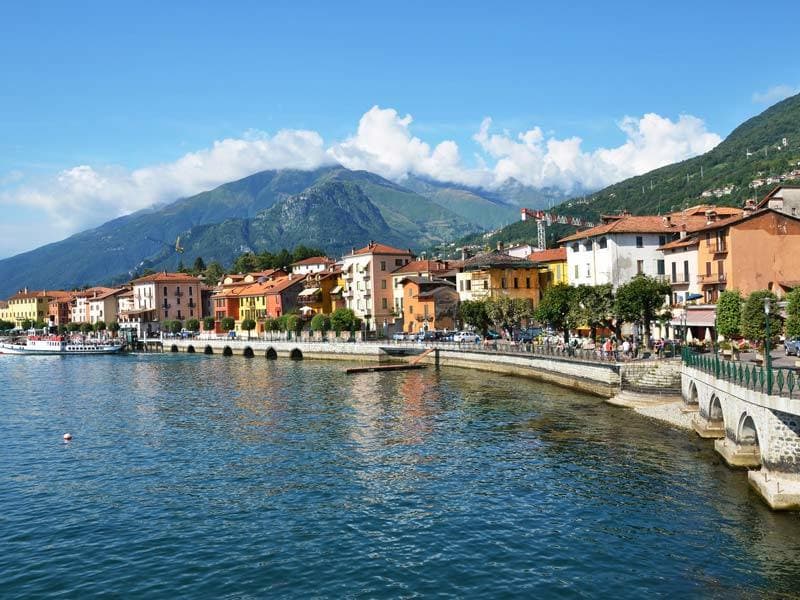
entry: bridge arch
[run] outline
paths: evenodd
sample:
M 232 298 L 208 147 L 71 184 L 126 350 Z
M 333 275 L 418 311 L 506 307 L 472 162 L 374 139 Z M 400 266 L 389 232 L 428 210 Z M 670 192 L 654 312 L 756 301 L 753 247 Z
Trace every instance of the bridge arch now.
M 699 404 L 699 397 L 696 383 L 692 380 L 690 380 L 688 392 L 687 396 L 685 400 L 687 405 L 693 406 Z
M 223 349 L 223 356 L 232 356 L 233 354 L 233 352 L 230 346 L 225 346 Z
M 709 409 L 708 416 L 709 426 L 718 427 L 724 427 L 724 414 L 721 399 L 716 394 L 712 394 L 709 404 Z
M 196 351 L 194 346 L 192 345 L 188 345 L 186 351 L 188 353 L 195 353 Z
M 278 357 L 276 350 L 272 347 L 269 347 L 266 351 L 265 356 L 267 359 L 272 360 L 276 360 Z
M 172 344 L 170 348 L 170 352 L 176 353 L 180 350 L 178 350 L 178 346 L 176 344 Z
M 291 350 L 290 355 L 290 359 L 293 360 L 302 360 L 303 356 L 302 352 L 299 348 L 295 348 Z
M 754 446 L 759 447 L 759 437 L 755 421 L 751 415 L 745 413 L 741 416 L 737 434 L 737 440 L 740 445 Z
M 204 349 L 204 354 L 209 355 L 215 354 L 214 353 L 213 348 L 212 349 L 211 345 L 206 345 Z
M 247 358 L 252 358 L 254 357 L 254 353 L 253 349 L 249 346 L 246 346 L 243 351 L 243 356 Z

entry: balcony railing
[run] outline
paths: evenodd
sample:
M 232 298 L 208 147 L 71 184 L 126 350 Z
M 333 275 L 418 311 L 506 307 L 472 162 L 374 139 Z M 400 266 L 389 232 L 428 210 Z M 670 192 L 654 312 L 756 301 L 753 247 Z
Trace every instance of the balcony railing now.
M 166 309 L 171 308 L 172 305 L 170 303 L 164 302 L 162 306 L 163 309 Z
M 726 273 L 713 273 L 711 274 L 702 274 L 698 276 L 698 283 L 705 285 L 709 285 L 726 282 Z
M 194 301 L 190 299 L 188 303 L 188 307 L 191 308 L 195 308 L 197 305 Z
M 685 285 L 690 283 L 690 279 L 688 275 L 684 274 L 679 274 L 672 277 L 670 281 L 671 285 Z
M 176 290 L 174 294 L 176 297 L 180 297 L 184 295 L 184 292 L 180 291 L 181 290 Z
M 723 242 L 724 243 L 719 243 L 714 246 L 713 245 L 712 251 L 714 254 L 718 254 L 727 253 L 727 245 Z

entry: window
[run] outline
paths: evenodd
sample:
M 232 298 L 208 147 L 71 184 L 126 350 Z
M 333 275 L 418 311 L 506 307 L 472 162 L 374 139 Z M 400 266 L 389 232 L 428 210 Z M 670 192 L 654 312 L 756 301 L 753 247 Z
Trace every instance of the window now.
M 506 279 L 507 278 L 503 277 L 501 279 L 501 287 L 502 289 L 506 289 L 507 285 L 506 284 Z
M 401 266 L 404 264 L 402 259 L 396 259 L 395 262 L 395 266 Z
M 575 279 L 578 279 L 579 277 L 579 267 L 580 266 L 576 265 L 574 267 L 574 275 Z
M 381 261 L 380 264 L 380 270 L 382 271 L 386 271 L 386 261 Z
M 591 277 L 591 267 L 590 263 L 587 263 L 586 266 L 586 278 Z
M 514 289 L 518 289 L 519 287 L 518 277 L 514 277 L 513 280 L 513 285 Z
M 639 248 L 643 248 L 643 237 L 641 236 L 636 236 L 636 247 Z
M 599 249 L 606 249 L 607 247 L 607 240 L 604 236 L 598 240 L 597 245 Z
M 572 251 L 574 252 L 578 252 L 579 250 L 579 245 L 577 242 L 572 244 Z
M 180 305 L 181 300 L 180 296 L 177 296 L 176 299 L 176 304 Z
M 167 288 L 165 285 L 163 288 L 163 294 L 166 296 L 168 292 L 167 293 Z
M 665 235 L 660 235 L 659 238 L 659 246 L 661 246 L 665 245 L 667 240 Z
M 526 280 L 526 288 L 529 289 L 530 289 L 531 285 L 530 281 L 530 277 L 527 277 Z
M 671 264 L 671 281 L 674 283 L 678 282 L 677 281 L 677 263 L 673 262 Z
M 657 274 L 663 276 L 665 273 L 665 262 L 663 259 L 659 259 L 658 261 L 657 259 Z
M 460 280 L 462 281 L 459 281 L 459 291 L 464 291 L 464 280 Z
M 412 295 L 412 290 L 410 286 L 409 286 L 407 290 L 407 294 L 410 298 Z
M 189 296 L 192 296 L 193 289 L 190 285 L 188 292 Z
M 466 287 L 467 291 L 471 291 L 471 280 L 466 280 Z
M 483 282 L 483 288 L 484 290 L 488 290 L 489 288 L 488 282 L 489 281 L 485 280 Z
M 644 261 L 642 260 L 637 260 L 637 274 L 641 274 L 644 273 Z
M 688 283 L 689 281 L 689 261 L 685 260 L 683 264 L 684 278 L 684 282 Z
M 382 298 L 382 309 L 387 309 L 388 307 L 387 298 Z
M 190 315 L 188 316 L 193 317 L 193 310 L 190 309 Z
M 385 279 L 381 281 L 381 289 L 387 289 L 387 282 Z
M 706 276 L 710 277 L 711 275 L 711 262 L 706 262 Z

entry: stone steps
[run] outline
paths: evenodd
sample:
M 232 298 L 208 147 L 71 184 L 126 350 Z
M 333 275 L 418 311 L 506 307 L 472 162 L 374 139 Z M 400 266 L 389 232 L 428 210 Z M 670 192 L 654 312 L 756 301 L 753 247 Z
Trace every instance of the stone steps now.
M 626 389 L 621 391 L 615 396 L 606 400 L 610 404 L 617 406 L 632 408 L 638 408 L 652 406 L 657 406 L 676 402 L 676 396 L 673 394 L 666 394 L 660 395 L 644 392 L 635 391 Z

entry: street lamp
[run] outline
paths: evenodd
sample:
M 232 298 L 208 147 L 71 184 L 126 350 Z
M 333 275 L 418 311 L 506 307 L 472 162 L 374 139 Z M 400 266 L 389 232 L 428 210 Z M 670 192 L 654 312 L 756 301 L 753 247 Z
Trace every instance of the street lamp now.
M 770 335 L 770 321 L 771 299 L 768 295 L 764 299 L 764 311 L 766 319 L 766 323 L 765 330 L 766 334 L 765 341 L 765 359 L 767 370 L 767 392 L 770 396 L 772 393 L 772 382 L 771 359 L 769 343 Z

